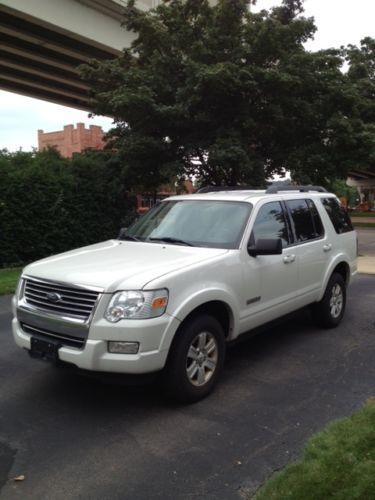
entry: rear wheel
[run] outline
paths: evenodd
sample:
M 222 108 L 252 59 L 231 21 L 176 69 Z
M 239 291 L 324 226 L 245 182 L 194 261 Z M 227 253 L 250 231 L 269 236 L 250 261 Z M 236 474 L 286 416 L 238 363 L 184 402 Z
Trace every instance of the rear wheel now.
M 192 402 L 200 400 L 209 394 L 214 387 L 222 370 L 225 354 L 225 342 L 223 329 L 218 321 L 212 316 L 202 314 L 187 320 L 176 334 L 163 375 L 163 383 L 166 393 L 171 397 L 182 402 Z
M 312 309 L 314 318 L 317 324 L 326 328 L 332 328 L 338 326 L 344 315 L 346 303 L 346 286 L 344 280 L 340 274 L 334 273 L 331 277 L 328 283 L 323 297 L 321 301 L 313 305 Z

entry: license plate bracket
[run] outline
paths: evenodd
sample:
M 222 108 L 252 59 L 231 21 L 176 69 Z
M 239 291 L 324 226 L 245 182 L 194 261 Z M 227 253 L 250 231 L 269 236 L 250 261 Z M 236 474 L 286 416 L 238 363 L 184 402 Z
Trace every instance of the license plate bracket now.
M 36 337 L 31 337 L 31 347 L 29 352 L 31 357 L 39 359 L 46 361 L 51 361 L 57 363 L 59 358 L 58 357 L 58 349 L 62 346 L 59 342 L 51 340 L 40 339 Z

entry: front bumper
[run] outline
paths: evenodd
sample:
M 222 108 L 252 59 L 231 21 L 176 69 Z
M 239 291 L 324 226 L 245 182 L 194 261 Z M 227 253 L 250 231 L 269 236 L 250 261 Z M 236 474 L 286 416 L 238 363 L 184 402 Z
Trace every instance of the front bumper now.
M 102 316 L 102 307 L 99 307 L 89 327 L 88 336 L 83 348 L 76 348 L 64 345 L 58 349 L 58 356 L 60 360 L 74 365 L 81 369 L 102 372 L 111 372 L 129 374 L 141 374 L 159 371 L 164 367 L 173 337 L 180 323 L 177 319 L 166 314 L 160 317 L 146 320 L 123 320 L 115 324 L 108 323 Z M 31 336 L 22 329 L 21 323 L 17 318 L 17 311 L 14 303 L 15 318 L 13 320 L 12 325 L 14 340 L 19 347 L 31 350 Z M 138 354 L 115 354 L 108 352 L 108 341 L 120 341 L 139 342 L 140 348 Z M 40 313 L 33 318 L 33 312 L 29 311 L 28 322 L 32 325 L 36 320 L 40 326 Z M 21 311 L 24 318 L 25 311 Z

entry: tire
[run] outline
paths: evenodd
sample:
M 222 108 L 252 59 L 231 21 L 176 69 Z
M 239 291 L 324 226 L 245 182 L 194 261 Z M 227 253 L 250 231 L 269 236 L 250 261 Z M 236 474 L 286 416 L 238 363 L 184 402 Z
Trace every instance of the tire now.
M 215 318 L 209 315 L 202 314 L 193 317 L 182 324 L 175 337 L 170 350 L 166 366 L 163 373 L 163 388 L 168 397 L 183 403 L 193 403 L 205 397 L 212 391 L 218 380 L 222 370 L 225 356 L 225 342 L 223 328 Z
M 341 275 L 337 273 L 333 273 L 328 283 L 323 297 L 321 301 L 313 305 L 312 312 L 315 322 L 320 326 L 327 328 L 333 328 L 339 325 L 345 313 L 346 299 L 346 285 Z

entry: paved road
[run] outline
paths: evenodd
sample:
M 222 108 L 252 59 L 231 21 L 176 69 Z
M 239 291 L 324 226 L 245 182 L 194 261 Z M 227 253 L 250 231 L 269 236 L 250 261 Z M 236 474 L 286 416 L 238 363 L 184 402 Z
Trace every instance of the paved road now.
M 211 397 L 195 405 L 184 407 L 165 402 L 154 386 L 132 388 L 110 385 L 62 373 L 50 365 L 29 359 L 27 355 L 14 346 L 10 334 L 9 298 L 0 300 L 0 427 L 0 496 L 1 500 L 130 499 L 239 499 L 254 491 L 272 472 L 298 456 L 306 439 L 334 418 L 350 414 L 375 392 L 375 344 L 373 307 L 375 300 L 375 276 L 356 276 L 350 290 L 350 300 L 345 320 L 339 328 L 329 331 L 318 330 L 313 327 L 306 312 L 299 313 L 294 319 L 232 348 L 228 355 L 222 383 Z M 17 483 L 11 479 L 20 474 L 25 474 L 25 480 Z

